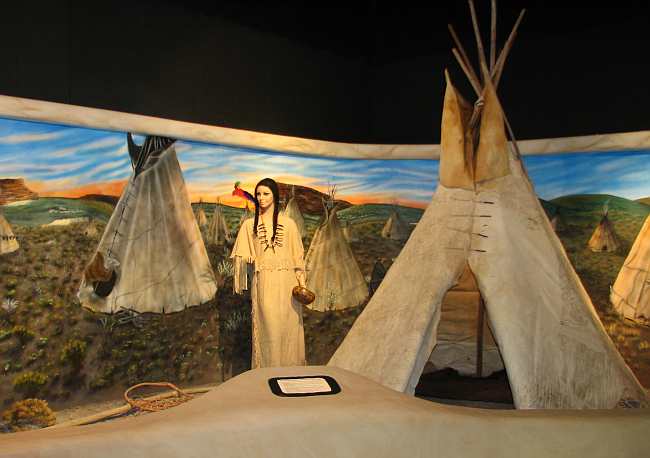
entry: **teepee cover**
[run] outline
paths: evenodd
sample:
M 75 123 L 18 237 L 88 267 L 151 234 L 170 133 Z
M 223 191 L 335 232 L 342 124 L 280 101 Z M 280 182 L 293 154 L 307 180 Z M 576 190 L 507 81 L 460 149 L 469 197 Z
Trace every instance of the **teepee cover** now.
M 83 305 L 96 311 L 112 313 L 124 308 L 142 312 L 173 312 L 211 300 L 216 292 L 216 283 L 197 223 L 194 217 L 174 147 L 171 141 L 160 141 L 158 137 L 148 137 L 140 151 L 135 153 L 131 151 L 134 171 L 117 204 L 98 246 L 96 255 L 86 270 L 80 286 L 79 297 Z M 96 259 L 104 259 L 105 276 L 113 279 L 106 281 L 96 281 L 102 274 L 94 275 L 93 271 L 102 270 L 102 266 L 97 267 Z
M 515 403 L 518 408 L 611 408 L 628 401 L 647 406 L 647 395 L 606 334 L 589 297 L 572 267 L 537 198 L 520 161 L 509 149 L 505 138 L 503 114 L 490 78 L 486 77 L 482 97 L 485 105 L 481 119 L 479 141 L 473 165 L 467 167 L 457 156 L 464 153 L 463 125 L 447 130 L 450 112 L 458 122 L 462 122 L 455 89 L 448 80 L 443 113 L 442 144 L 461 145 L 449 151 L 442 149 L 440 170 L 462 174 L 448 186 L 441 180 L 432 200 L 408 241 L 378 289 L 328 364 L 357 372 L 396 390 L 412 393 L 436 344 L 443 296 L 452 287 L 468 265 L 475 276 L 508 373 Z

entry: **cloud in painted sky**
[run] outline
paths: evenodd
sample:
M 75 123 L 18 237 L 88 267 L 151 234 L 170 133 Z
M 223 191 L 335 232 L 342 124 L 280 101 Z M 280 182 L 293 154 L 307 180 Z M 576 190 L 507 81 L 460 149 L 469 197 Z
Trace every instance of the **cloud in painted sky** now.
M 336 184 L 341 198 L 348 196 L 356 202 L 386 199 L 427 204 L 437 185 L 439 162 L 432 160 L 362 160 L 306 157 L 257 149 L 183 141 L 177 141 L 176 148 L 190 195 L 208 201 L 229 197 L 235 181 L 241 181 L 246 188 L 252 188 L 259 179 L 269 176 L 282 181 L 325 190 L 329 184 Z M 44 193 L 63 195 L 67 192 L 75 193 L 100 187 L 107 182 L 106 189 L 118 190 L 132 172 L 125 134 L 82 128 L 0 119 L 0 177 L 21 177 L 34 184 Z M 650 196 L 650 150 L 604 153 L 576 153 L 552 155 L 526 156 L 524 160 L 531 178 L 540 197 L 547 199 L 578 193 L 605 193 L 633 199 Z

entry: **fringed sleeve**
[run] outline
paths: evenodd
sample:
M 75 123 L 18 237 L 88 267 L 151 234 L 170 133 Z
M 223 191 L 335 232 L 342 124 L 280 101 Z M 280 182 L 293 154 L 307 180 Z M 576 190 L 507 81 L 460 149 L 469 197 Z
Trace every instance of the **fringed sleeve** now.
M 297 272 L 305 272 L 304 249 L 300 234 L 293 220 L 289 219 L 288 226 L 288 232 L 287 237 L 294 268 Z
M 233 247 L 230 257 L 232 260 L 234 269 L 233 280 L 233 289 L 234 293 L 239 294 L 248 289 L 248 264 L 254 262 L 255 258 L 255 254 L 252 237 L 252 226 L 250 218 L 242 224 Z

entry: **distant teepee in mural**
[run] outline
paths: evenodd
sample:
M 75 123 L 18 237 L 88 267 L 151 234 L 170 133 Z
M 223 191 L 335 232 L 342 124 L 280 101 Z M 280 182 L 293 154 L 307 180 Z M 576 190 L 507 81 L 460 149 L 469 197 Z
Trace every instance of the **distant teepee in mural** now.
M 337 214 L 337 208 L 334 204 L 334 186 L 329 189 L 329 199 L 323 202 L 324 210 L 324 217 L 321 225 L 317 228 L 306 255 L 307 287 L 316 294 L 316 300 L 308 306 L 315 310 L 322 311 L 343 309 L 360 305 L 368 296 L 368 287 L 350 247 L 344 236 Z
M 295 196 L 295 186 L 291 186 L 291 195 L 284 210 L 284 214 L 289 217 L 293 219 L 300 234 L 303 239 L 306 235 L 305 224 L 304 219 L 299 207 L 297 200 Z
M 637 237 L 611 289 L 610 300 L 617 312 L 627 318 L 646 324 L 650 324 L 650 215 L 649 215 Z
M 343 233 L 346 240 L 346 241 L 351 242 L 355 242 L 359 240 L 357 233 L 354 227 L 351 222 L 348 221 L 344 223 L 343 228 Z
M 200 228 L 204 228 L 208 226 L 208 220 L 205 212 L 203 208 L 203 204 L 202 199 L 200 199 L 199 206 L 199 207 L 196 214 L 196 219 L 198 224 Z
M 599 223 L 588 242 L 588 247 L 595 252 L 614 252 L 618 249 L 619 243 L 615 232 L 613 226 L 608 217 L 608 203 L 606 203 L 603 210 L 603 215 Z
M 91 218 L 87 225 L 85 226 L 84 231 L 84 235 L 91 238 L 96 237 L 99 233 L 97 222 L 94 218 Z
M 400 216 L 396 208 L 391 211 L 391 212 L 389 217 L 383 227 L 381 232 L 381 236 L 392 240 L 403 241 L 408 239 L 409 235 L 409 229 L 408 225 Z
M 124 308 L 140 312 L 174 312 L 209 301 L 214 297 L 217 287 L 198 225 L 194 216 L 173 143 L 172 139 L 160 137 L 147 137 L 141 147 L 136 145 L 128 135 L 129 151 L 134 171 L 118 202 L 105 230 L 95 254 L 84 273 L 79 290 L 79 299 L 84 306 L 96 311 L 112 313 Z
M 223 213 L 221 204 L 218 200 L 215 206 L 208 230 L 207 243 L 215 245 L 220 245 L 231 241 L 231 237 L 229 228 Z
M 8 221 L 4 217 L 0 210 L 0 255 L 13 252 L 19 249 L 19 244 L 16 238 Z
M 554 230 L 557 233 L 564 232 L 566 229 L 566 223 L 564 217 L 561 215 L 559 210 L 557 210 L 551 220 L 551 226 Z
M 245 221 L 250 218 L 254 217 L 254 213 L 249 207 L 248 203 L 246 203 L 246 206 L 241 215 L 239 221 L 239 227 L 241 227 L 244 222 Z

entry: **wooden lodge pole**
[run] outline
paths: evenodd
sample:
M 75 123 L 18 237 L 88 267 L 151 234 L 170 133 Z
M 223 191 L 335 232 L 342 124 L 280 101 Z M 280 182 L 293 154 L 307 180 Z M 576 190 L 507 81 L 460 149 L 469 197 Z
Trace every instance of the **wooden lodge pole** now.
M 483 335 L 485 315 L 485 307 L 484 302 L 479 292 L 479 300 L 477 322 L 476 360 L 476 377 L 482 377 L 483 365 L 483 343 L 484 337 Z

